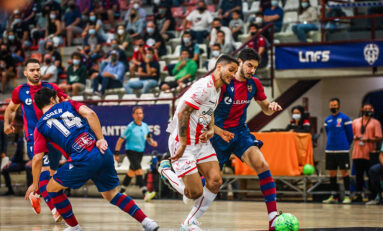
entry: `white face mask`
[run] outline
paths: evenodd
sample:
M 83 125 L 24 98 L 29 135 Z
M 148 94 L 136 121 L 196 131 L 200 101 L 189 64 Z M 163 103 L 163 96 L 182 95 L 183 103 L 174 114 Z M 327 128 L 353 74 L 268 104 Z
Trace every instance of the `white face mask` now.
M 301 114 L 293 114 L 292 117 L 294 120 L 298 120 L 301 119 Z
M 186 37 L 184 38 L 183 39 L 184 43 L 190 43 L 191 41 L 191 39 L 187 37 Z
M 218 50 L 213 50 L 212 53 L 213 58 L 214 57 L 218 57 L 220 53 L 220 51 Z
M 54 14 L 50 14 L 50 18 L 53 19 L 57 18 L 56 17 L 56 15 Z
M 133 6 L 134 9 L 138 9 L 139 8 L 139 4 L 137 3 L 136 2 Z
M 256 17 L 255 20 L 255 22 L 259 24 L 263 22 L 263 21 L 262 17 Z
M 124 30 L 122 29 L 120 29 L 116 32 L 120 35 L 123 35 L 124 34 Z

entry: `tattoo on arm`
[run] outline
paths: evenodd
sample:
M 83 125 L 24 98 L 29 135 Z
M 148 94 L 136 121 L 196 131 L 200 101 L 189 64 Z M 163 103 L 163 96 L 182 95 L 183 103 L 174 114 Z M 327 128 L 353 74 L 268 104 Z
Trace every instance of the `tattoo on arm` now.
M 181 110 L 178 114 L 178 123 L 179 129 L 178 133 L 181 143 L 186 144 L 186 139 L 188 126 L 191 113 L 195 110 L 195 109 L 185 104 Z

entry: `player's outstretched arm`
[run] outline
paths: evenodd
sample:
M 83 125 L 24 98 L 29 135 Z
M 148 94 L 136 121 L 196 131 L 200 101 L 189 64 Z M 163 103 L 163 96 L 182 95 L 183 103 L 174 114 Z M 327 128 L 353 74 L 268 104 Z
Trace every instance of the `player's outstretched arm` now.
M 32 160 L 32 169 L 33 183 L 28 189 L 25 195 L 25 199 L 29 199 L 28 198 L 31 192 L 36 192 L 38 189 L 38 184 L 40 176 L 42 165 L 42 164 L 44 153 L 37 153 L 39 154 L 35 154 Z
M 195 109 L 192 107 L 186 104 L 184 104 L 182 108 L 177 115 L 178 117 L 178 128 L 179 128 L 178 132 L 178 136 L 180 143 L 180 145 L 177 150 L 174 156 L 170 157 L 171 160 L 174 161 L 178 160 L 183 154 L 186 148 L 187 144 L 187 133 L 190 117 L 190 116 Z
M 15 117 L 16 113 L 17 110 L 20 104 L 16 104 L 11 101 L 7 107 L 5 111 L 4 118 L 4 132 L 8 135 L 14 132 L 15 132 L 15 128 L 13 127 L 12 123 Z
M 91 128 L 95 134 L 97 139 L 96 145 L 100 150 L 102 154 L 107 150 L 108 146 L 108 145 L 102 133 L 101 125 L 99 119 L 97 115 L 93 110 L 88 107 L 84 105 L 82 105 L 79 109 L 79 113 L 82 117 L 86 118 Z
M 282 109 L 282 107 L 276 102 L 271 102 L 271 104 L 268 100 L 258 101 L 259 100 L 255 101 L 258 103 L 262 110 L 266 115 L 270 116 L 275 113 L 274 112 L 283 110 Z

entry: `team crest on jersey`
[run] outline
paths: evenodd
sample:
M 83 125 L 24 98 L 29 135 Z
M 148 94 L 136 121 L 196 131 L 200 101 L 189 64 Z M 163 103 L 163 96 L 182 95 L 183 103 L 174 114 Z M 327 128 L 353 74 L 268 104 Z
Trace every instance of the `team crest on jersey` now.
M 78 152 L 80 152 L 92 146 L 96 141 L 94 137 L 90 134 L 88 133 L 84 133 L 77 137 L 72 146 L 72 148 Z
M 337 125 L 335 126 L 340 127 L 341 127 L 342 119 L 343 118 L 338 118 L 337 121 Z
M 253 91 L 253 86 L 251 85 L 247 85 L 248 92 L 252 93 L 251 92 Z
M 27 98 L 25 101 L 26 106 L 27 105 L 31 105 L 32 103 L 32 99 L 31 98 Z
M 29 94 L 29 91 L 26 91 L 26 94 Z

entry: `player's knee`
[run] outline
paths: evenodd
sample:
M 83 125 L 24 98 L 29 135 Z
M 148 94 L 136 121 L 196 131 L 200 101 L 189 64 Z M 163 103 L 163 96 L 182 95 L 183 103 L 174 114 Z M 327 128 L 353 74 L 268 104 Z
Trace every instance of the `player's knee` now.
M 202 196 L 203 192 L 203 189 L 193 188 L 194 189 L 190 188 L 186 188 L 185 190 L 185 194 L 188 198 L 192 199 L 196 199 Z
M 262 172 L 268 170 L 269 170 L 269 166 L 267 162 L 265 161 L 267 160 L 261 160 L 263 161 L 258 161 L 254 164 L 256 165 L 254 166 L 257 171 L 258 172 Z
M 210 190 L 214 191 L 218 191 L 222 184 L 222 179 L 221 177 L 217 175 L 218 176 L 214 176 L 207 180 L 207 184 Z

